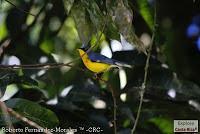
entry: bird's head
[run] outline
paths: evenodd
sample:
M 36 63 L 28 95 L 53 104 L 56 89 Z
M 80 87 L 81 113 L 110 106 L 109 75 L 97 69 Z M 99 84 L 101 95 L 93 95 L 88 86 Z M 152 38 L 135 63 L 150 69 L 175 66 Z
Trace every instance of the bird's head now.
M 89 46 L 89 45 L 82 44 L 82 46 L 76 50 L 79 52 L 79 53 L 81 57 L 85 54 L 90 47 Z
M 83 56 L 87 50 L 86 50 L 83 48 L 78 48 L 77 51 L 78 51 L 80 56 Z

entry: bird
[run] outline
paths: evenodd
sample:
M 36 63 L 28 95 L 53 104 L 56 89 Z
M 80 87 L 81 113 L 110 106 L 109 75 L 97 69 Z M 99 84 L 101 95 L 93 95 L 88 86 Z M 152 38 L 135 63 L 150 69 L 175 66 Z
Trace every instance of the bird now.
M 98 53 L 96 53 L 92 51 L 88 51 L 84 48 L 79 48 L 77 49 L 82 60 L 87 69 L 88 69 L 96 74 L 99 74 L 105 72 L 114 67 L 120 68 L 121 67 L 125 67 L 132 68 L 132 66 L 117 60 L 109 58 L 105 56 Z

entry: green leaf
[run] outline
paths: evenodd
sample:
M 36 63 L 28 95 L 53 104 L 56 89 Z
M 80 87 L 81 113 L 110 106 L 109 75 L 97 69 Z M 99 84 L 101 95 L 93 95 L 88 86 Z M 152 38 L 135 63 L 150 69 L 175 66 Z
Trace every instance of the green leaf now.
M 105 19 L 102 12 L 101 12 L 99 7 L 96 2 L 92 0 L 93 1 L 84 1 L 84 4 L 87 8 L 87 12 L 88 12 L 90 16 L 90 20 L 91 20 L 96 29 L 96 31 L 100 31 L 102 28 L 104 24 L 104 22 L 106 18 Z
M 11 99 L 6 102 L 6 105 L 22 115 L 30 120 L 35 122 L 45 128 L 45 127 L 50 128 L 56 127 L 58 125 L 59 121 L 56 115 L 50 110 L 43 107 L 38 104 L 28 100 L 19 98 L 13 98 L 15 99 Z
M 110 37 L 108 38 L 112 39 L 120 40 L 120 34 L 117 27 L 113 21 L 112 20 L 111 16 L 108 16 L 107 19 L 107 23 L 106 27 L 104 31 L 106 35 L 106 37 Z
M 78 2 L 80 3 L 75 3 L 77 4 L 72 7 L 71 15 L 72 15 L 75 22 L 78 33 L 80 39 L 83 44 L 87 45 L 89 41 L 91 38 L 93 31 L 93 26 L 88 14 L 87 14 L 85 6 L 82 3 Z
M 52 40 L 50 39 L 46 39 L 43 41 L 42 42 L 40 45 L 40 47 L 45 53 L 49 54 L 52 53 L 54 49 L 54 45 Z
M 2 40 L 5 36 L 6 38 L 7 33 L 6 24 L 4 23 L 4 19 L 1 23 L 0 21 L 0 40 Z
M 153 118 L 149 120 L 151 122 L 155 124 L 159 127 L 163 134 L 166 134 L 173 133 L 173 120 L 169 120 L 168 118 L 156 117 L 157 118 Z
M 154 22 L 153 15 L 151 14 L 153 14 L 152 10 L 149 5 L 147 0 L 137 0 L 137 3 L 139 7 L 139 11 L 145 21 L 151 30 L 152 31 L 154 26 Z

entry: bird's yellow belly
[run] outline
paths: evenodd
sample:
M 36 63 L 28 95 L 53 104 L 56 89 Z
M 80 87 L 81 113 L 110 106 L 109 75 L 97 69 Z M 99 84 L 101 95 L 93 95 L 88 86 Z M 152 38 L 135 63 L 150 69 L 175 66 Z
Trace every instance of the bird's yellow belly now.
M 106 71 L 110 68 L 110 65 L 108 64 L 100 63 L 89 61 L 85 61 L 84 63 L 87 68 L 93 72 L 98 73 L 100 73 Z

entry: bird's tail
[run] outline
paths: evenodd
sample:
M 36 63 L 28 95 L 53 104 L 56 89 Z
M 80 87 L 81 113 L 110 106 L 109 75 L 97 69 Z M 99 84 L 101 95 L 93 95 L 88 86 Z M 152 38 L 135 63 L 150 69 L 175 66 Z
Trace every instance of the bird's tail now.
M 130 65 L 122 62 L 115 62 L 116 65 L 120 67 L 123 67 L 132 68 L 134 67 Z

